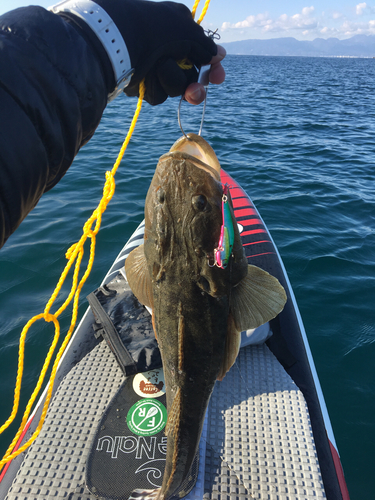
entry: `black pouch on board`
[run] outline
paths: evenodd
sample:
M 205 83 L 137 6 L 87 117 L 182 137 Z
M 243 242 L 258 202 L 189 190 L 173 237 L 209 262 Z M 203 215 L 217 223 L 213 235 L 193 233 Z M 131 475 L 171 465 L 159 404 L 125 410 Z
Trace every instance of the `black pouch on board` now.
M 166 400 L 163 370 L 159 368 L 127 377 L 125 379 L 104 413 L 97 428 L 86 463 L 85 478 L 86 486 L 90 492 L 96 496 L 104 499 L 127 500 L 134 490 L 145 492 L 159 488 L 162 484 L 166 460 L 167 438 L 164 431 L 167 420 Z M 197 480 L 199 468 L 199 451 L 193 463 L 189 474 L 177 493 L 176 500 L 190 492 L 193 488 Z
M 96 338 L 102 337 L 108 344 L 125 376 L 161 367 L 162 363 L 159 348 L 152 327 L 151 317 L 147 309 L 139 303 L 122 274 L 118 274 L 112 281 L 94 291 L 87 297 L 96 321 L 94 325 Z
M 153 330 L 150 313 L 136 299 L 122 274 L 118 274 L 112 281 L 91 293 L 88 299 L 95 318 L 94 330 L 97 338 L 101 337 L 106 341 L 125 376 L 124 380 L 102 416 L 93 438 L 86 463 L 85 478 L 86 486 L 94 496 L 107 499 L 126 500 L 134 490 L 151 490 L 161 487 L 165 467 L 167 440 L 164 430 L 167 420 L 165 384 L 160 353 Z M 181 487 L 179 493 L 187 494 L 195 486 L 199 467 L 198 452 L 185 483 Z

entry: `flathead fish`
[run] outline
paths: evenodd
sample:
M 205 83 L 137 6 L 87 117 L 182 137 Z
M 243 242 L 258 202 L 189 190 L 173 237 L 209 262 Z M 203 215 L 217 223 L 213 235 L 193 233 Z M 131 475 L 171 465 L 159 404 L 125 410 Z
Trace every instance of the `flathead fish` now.
M 165 432 L 167 436 L 167 457 L 162 486 L 159 490 L 134 491 L 131 498 L 155 498 L 162 500 L 184 497 L 188 492 L 182 488 L 197 452 L 207 406 L 216 380 L 222 379 L 236 359 L 240 345 L 241 331 L 259 326 L 273 318 L 283 309 L 286 299 L 285 291 L 276 279 L 257 267 L 248 265 L 242 245 L 229 194 L 226 194 L 228 224 L 232 235 L 231 248 L 226 266 L 214 265 L 223 226 L 223 187 L 220 181 L 220 165 L 214 151 L 203 138 L 189 133 L 189 139 L 182 138 L 174 144 L 169 152 L 160 158 L 146 198 L 144 244 L 132 251 L 126 261 L 125 269 L 129 285 L 140 302 L 152 308 L 154 329 L 161 352 L 166 384 L 168 419 Z

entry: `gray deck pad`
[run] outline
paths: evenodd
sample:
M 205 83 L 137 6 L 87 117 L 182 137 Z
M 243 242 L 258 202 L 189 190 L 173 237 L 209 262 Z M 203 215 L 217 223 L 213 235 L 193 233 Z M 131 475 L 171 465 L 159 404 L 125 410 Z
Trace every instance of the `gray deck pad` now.
M 235 364 L 222 382 L 217 382 L 209 406 L 200 446 L 200 470 L 196 487 L 185 499 L 192 500 L 221 500 L 238 499 L 281 500 L 326 498 L 322 481 L 306 404 L 302 394 L 266 346 L 261 345 L 242 348 Z M 73 368 L 60 385 L 49 410 L 41 434 L 29 450 L 7 497 L 11 500 L 51 499 L 90 500 L 97 498 L 85 488 L 85 467 L 88 451 L 98 423 L 105 409 L 123 381 L 124 377 L 107 345 L 102 341 L 98 346 Z

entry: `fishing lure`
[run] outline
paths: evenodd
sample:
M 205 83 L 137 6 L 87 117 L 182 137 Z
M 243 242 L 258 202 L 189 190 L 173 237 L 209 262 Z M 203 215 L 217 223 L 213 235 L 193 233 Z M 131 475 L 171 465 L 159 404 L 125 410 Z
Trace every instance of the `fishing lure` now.
M 222 208 L 222 223 L 220 237 L 218 247 L 214 251 L 214 256 L 215 264 L 224 270 L 227 266 L 232 252 L 234 240 L 234 230 L 233 223 L 228 196 L 229 192 L 229 188 L 228 184 L 223 185 Z

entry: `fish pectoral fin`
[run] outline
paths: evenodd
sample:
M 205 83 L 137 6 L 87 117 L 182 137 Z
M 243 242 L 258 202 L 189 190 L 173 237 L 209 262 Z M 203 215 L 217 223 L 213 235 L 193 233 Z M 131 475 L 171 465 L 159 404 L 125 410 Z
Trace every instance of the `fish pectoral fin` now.
M 228 321 L 227 333 L 226 337 L 224 357 L 222 363 L 217 379 L 221 381 L 234 363 L 237 357 L 239 350 L 241 342 L 241 333 L 236 327 L 232 314 L 229 314 Z
M 255 328 L 267 322 L 275 317 L 283 310 L 287 297 L 284 289 L 277 279 L 258 267 L 252 265 L 248 265 L 248 274 L 237 286 L 232 289 L 231 294 L 230 309 L 233 315 L 234 322 L 236 327 L 239 332 L 249 329 Z
M 179 425 L 181 413 L 181 390 L 179 387 L 175 396 L 171 407 L 168 413 L 168 417 L 165 429 L 165 435 L 168 436 L 170 435 L 176 438 L 179 429 Z
M 234 363 L 238 354 L 241 342 L 241 332 L 245 330 L 255 328 L 269 321 L 282 311 L 286 301 L 286 296 L 285 291 L 278 280 L 265 271 L 253 265 L 248 265 L 248 274 L 237 286 L 232 289 L 230 303 L 230 313 L 228 318 L 228 322 L 224 356 L 218 377 L 218 380 L 222 380 L 227 372 Z
M 144 305 L 153 308 L 153 299 L 151 278 L 148 271 L 146 260 L 144 253 L 144 246 L 143 244 L 131 251 L 125 262 L 125 269 L 127 280 L 132 291 L 139 301 Z

